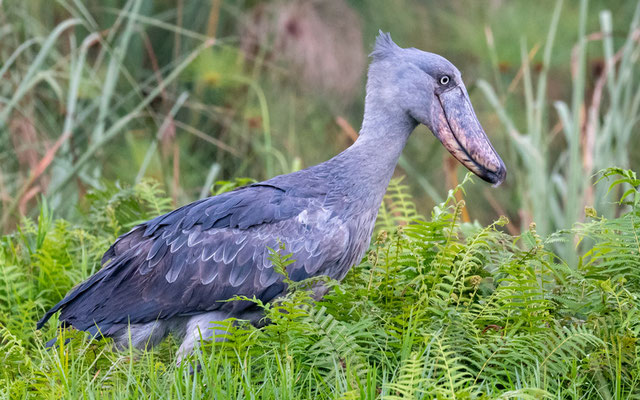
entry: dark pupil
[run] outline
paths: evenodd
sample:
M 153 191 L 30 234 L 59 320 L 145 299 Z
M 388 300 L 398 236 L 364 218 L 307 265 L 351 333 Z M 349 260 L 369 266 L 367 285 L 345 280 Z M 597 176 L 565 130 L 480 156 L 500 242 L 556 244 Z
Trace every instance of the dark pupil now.
M 441 84 L 446 85 L 449 81 L 449 77 L 446 76 L 442 76 L 440 80 Z

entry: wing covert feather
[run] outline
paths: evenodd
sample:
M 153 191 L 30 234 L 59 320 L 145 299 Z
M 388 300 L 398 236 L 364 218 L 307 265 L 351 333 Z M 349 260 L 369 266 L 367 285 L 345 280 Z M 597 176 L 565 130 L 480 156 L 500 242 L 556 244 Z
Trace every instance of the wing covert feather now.
M 140 225 L 118 239 L 104 255 L 106 266 L 66 296 L 50 313 L 62 308 L 61 320 L 67 321 L 79 329 L 86 329 L 97 324 L 106 330 L 112 324 L 146 322 L 156 319 L 216 310 L 235 311 L 251 305 L 246 302 L 224 302 L 235 295 L 255 296 L 266 303 L 286 290 L 282 276 L 276 273 L 269 259 L 268 247 L 276 248 L 281 241 L 295 262 L 287 268 L 292 280 L 300 280 L 321 273 L 340 279 L 368 246 L 368 237 L 363 245 L 354 243 L 362 234 L 359 224 L 373 222 L 376 213 L 345 221 L 328 209 L 323 208 L 322 185 L 309 185 L 313 193 L 301 193 L 300 189 L 283 188 L 272 185 L 259 184 L 195 202 Z

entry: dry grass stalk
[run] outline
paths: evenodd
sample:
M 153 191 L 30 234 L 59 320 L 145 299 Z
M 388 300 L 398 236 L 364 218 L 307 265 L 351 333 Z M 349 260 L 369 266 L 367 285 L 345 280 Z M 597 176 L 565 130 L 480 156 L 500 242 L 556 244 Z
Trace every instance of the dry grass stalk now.
M 594 164 L 596 133 L 598 129 L 600 110 L 604 89 L 612 67 L 615 67 L 620 61 L 624 53 L 624 47 L 615 53 L 612 58 L 610 63 L 604 63 L 604 66 L 597 79 L 594 87 L 586 118 L 580 118 L 584 121 L 581 131 L 581 137 L 583 170 L 586 176 L 590 176 L 594 171 Z M 587 185 L 585 195 L 583 206 L 592 205 L 594 201 L 594 189 L 593 185 Z M 587 41 L 603 40 L 606 35 L 602 32 L 596 32 L 587 36 Z M 634 41 L 640 40 L 640 29 L 636 29 L 631 34 Z M 575 46 L 572 51 L 572 74 L 578 68 L 574 65 L 576 48 Z
M 346 119 L 340 116 L 337 116 L 335 120 L 336 124 L 340 127 L 342 131 L 350 140 L 354 142 L 356 141 L 358 137 L 358 133 L 356 131 Z

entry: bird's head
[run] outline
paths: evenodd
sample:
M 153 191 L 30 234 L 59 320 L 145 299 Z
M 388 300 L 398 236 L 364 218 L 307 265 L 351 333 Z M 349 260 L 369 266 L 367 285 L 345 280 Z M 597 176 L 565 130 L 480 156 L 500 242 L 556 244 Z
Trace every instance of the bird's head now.
M 502 184 L 506 176 L 506 167 L 487 137 L 475 114 L 459 70 L 446 59 L 436 54 L 426 52 L 413 48 L 401 48 L 394 43 L 389 35 L 381 32 L 376 41 L 374 50 L 371 54 L 373 61 L 369 69 L 369 77 L 367 85 L 367 94 L 376 93 L 374 101 L 380 106 L 392 109 L 405 114 L 412 121 L 426 125 L 442 143 L 447 150 L 468 169 L 484 180 L 496 185 Z

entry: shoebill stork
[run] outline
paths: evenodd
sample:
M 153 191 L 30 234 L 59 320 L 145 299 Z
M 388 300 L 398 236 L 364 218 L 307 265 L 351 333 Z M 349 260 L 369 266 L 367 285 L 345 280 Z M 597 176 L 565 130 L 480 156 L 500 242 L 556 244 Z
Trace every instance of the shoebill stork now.
M 425 124 L 457 160 L 485 181 L 498 186 L 506 177 L 506 168 L 487 137 L 476 117 L 458 69 L 443 57 L 413 48 L 401 48 L 394 43 L 389 35 L 381 32 L 376 41 L 368 74 L 364 117 L 359 136 L 354 144 L 330 160 L 312 167 L 197 201 L 143 223 L 118 238 L 102 257 L 102 269 L 74 288 L 37 323 L 39 329 L 58 310 L 62 324 L 103 337 L 111 337 L 120 348 L 130 344 L 139 348 L 156 344 L 170 332 L 184 339 L 178 352 L 179 358 L 191 352 L 201 339 L 211 339 L 222 320 L 233 317 L 258 323 L 262 315 L 251 301 L 226 301 L 237 295 L 257 298 L 266 303 L 284 294 L 288 287 L 269 261 L 269 249 L 283 243 L 295 262 L 286 268 L 290 277 L 295 282 L 321 274 L 340 281 L 353 265 L 359 262 L 368 248 L 378 210 L 394 169 L 411 133 L 418 124 Z M 315 298 L 323 296 L 327 289 L 316 287 Z

